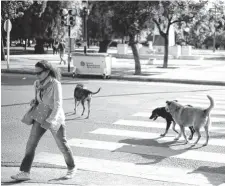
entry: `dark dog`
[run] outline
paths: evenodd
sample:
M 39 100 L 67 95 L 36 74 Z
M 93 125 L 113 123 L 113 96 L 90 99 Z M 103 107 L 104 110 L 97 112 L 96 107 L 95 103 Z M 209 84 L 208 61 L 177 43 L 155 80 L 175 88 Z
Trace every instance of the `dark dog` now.
M 77 85 L 74 90 L 74 96 L 75 104 L 75 108 L 74 110 L 76 115 L 76 109 L 80 102 L 81 102 L 81 103 L 83 107 L 83 111 L 81 115 L 83 115 L 85 110 L 85 104 L 84 106 L 85 101 L 87 101 L 88 107 L 88 114 L 86 118 L 89 118 L 90 110 L 90 105 L 91 99 L 93 94 L 97 94 L 100 90 L 101 88 L 97 89 L 99 90 L 95 92 L 92 92 L 89 90 L 85 88 L 83 84 L 77 84 Z M 77 103 L 78 101 L 78 105 Z
M 173 130 L 177 133 L 178 133 L 176 129 L 175 128 L 176 123 L 172 117 L 172 115 L 168 112 L 167 112 L 165 107 L 159 107 L 155 109 L 152 112 L 152 114 L 149 119 L 151 119 L 155 120 L 159 117 L 161 117 L 165 119 L 167 123 L 165 132 L 159 136 L 165 136 L 167 134 L 171 124 L 173 121 Z M 189 137 L 189 141 L 190 140 L 193 138 L 194 130 L 194 129 L 191 125 L 191 127 L 189 127 L 191 133 Z M 190 106 L 191 108 L 191 105 L 187 105 Z

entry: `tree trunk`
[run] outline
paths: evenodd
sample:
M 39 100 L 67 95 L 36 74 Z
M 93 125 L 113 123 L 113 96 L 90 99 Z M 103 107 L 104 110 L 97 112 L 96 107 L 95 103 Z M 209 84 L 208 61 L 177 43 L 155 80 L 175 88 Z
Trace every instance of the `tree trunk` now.
M 98 53 L 107 53 L 108 48 L 112 41 L 113 40 L 104 40 L 102 41 L 101 41 L 99 45 L 99 49 Z
M 35 54 L 44 54 L 44 41 L 41 39 L 36 39 L 35 52 Z
M 1 60 L 6 60 L 5 55 L 4 46 L 3 39 L 1 39 Z
M 30 37 L 28 40 L 28 47 L 31 47 L 30 41 Z
M 169 46 L 169 42 L 168 35 L 164 35 L 166 36 L 163 36 L 165 41 L 164 50 L 164 59 L 163 68 L 167 68 L 168 66 L 168 60 Z
M 140 75 L 141 73 L 141 66 L 139 56 L 136 45 L 134 41 L 134 36 L 132 35 L 130 35 L 130 43 L 134 58 L 135 62 L 135 75 Z
M 24 49 L 26 50 L 27 43 L 27 39 L 25 37 L 25 47 L 24 45 L 25 48 Z

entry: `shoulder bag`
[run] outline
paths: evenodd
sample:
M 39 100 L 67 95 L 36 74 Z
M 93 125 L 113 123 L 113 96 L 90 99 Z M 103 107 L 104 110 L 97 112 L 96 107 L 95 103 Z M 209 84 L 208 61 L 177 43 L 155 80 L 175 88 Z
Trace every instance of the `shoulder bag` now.
M 50 107 L 42 102 L 38 102 L 37 99 L 37 89 L 35 92 L 35 99 L 37 104 L 34 105 L 29 108 L 29 109 L 23 117 L 21 121 L 26 124 L 29 125 L 33 124 L 35 120 L 36 121 L 42 124 L 49 116 L 51 114 L 52 110 Z M 51 83 L 52 82 L 50 82 L 46 84 L 44 88 L 46 89 Z M 41 94 L 41 91 L 40 92 Z

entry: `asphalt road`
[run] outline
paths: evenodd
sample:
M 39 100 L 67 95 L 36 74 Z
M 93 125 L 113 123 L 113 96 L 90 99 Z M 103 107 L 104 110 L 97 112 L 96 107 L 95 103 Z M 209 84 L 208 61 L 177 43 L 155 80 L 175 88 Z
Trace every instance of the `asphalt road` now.
M 186 96 L 190 96 L 203 95 L 191 105 L 200 103 L 202 99 L 208 106 L 207 94 L 216 95 L 218 100 L 225 91 L 224 87 L 162 83 L 135 82 L 94 79 L 80 79 L 62 78 L 63 96 L 63 105 L 66 115 L 67 136 L 68 140 L 81 141 L 80 144 L 72 145 L 74 156 L 130 163 L 143 166 L 150 165 L 156 165 L 160 167 L 174 167 L 183 169 L 200 170 L 206 172 L 210 172 L 213 168 L 214 173 L 224 174 L 225 170 L 225 162 L 216 161 L 207 159 L 201 160 L 202 153 L 218 153 L 221 157 L 225 157 L 225 145 L 209 145 L 206 147 L 197 146 L 194 151 L 199 153 L 198 161 L 196 158 L 179 158 L 183 153 L 192 152 L 187 145 L 182 144 L 182 140 L 176 143 L 171 142 L 161 143 L 153 139 L 132 137 L 126 131 L 140 132 L 141 134 L 152 133 L 159 135 L 165 130 L 165 124 L 159 123 L 160 127 L 144 127 L 140 125 L 136 125 L 138 123 L 150 121 L 146 113 L 150 115 L 153 108 L 164 106 L 166 100 L 182 99 Z M 28 103 L 34 96 L 33 83 L 36 76 L 26 75 L 2 74 L 1 79 L 2 86 L 1 91 L 1 132 L 2 137 L 1 156 L 1 160 L 2 166 L 9 164 L 18 166 L 23 157 L 27 138 L 28 138 L 30 127 L 20 122 L 21 117 L 29 107 Z M 89 119 L 85 119 L 87 112 L 85 112 L 84 116 L 80 116 L 82 109 L 81 105 L 78 108 L 78 112 L 75 116 L 73 112 L 74 106 L 73 91 L 77 82 L 84 84 L 89 90 L 96 91 L 100 86 L 102 89 L 98 94 L 94 95 L 91 104 L 91 111 Z M 49 155 L 54 154 L 61 155 L 49 130 L 43 137 L 40 142 L 36 152 L 38 157 L 44 154 Z M 100 140 L 102 146 L 105 141 L 113 143 L 105 144 L 109 149 L 110 144 L 121 143 L 128 144 L 112 150 L 110 150 L 105 147 L 96 148 L 88 146 L 91 144 L 90 140 L 95 142 Z M 225 115 L 223 114 L 214 114 L 220 119 L 213 123 L 213 127 L 225 127 Z M 210 133 L 213 139 L 225 140 L 225 134 L 219 130 Z M 35 161 L 34 165 L 48 167 L 54 166 L 54 162 L 48 164 L 40 158 Z M 218 110 L 225 111 L 224 103 L 218 102 Z M 116 124 L 114 123 L 123 120 L 130 124 Z M 169 136 L 175 136 L 174 132 L 170 129 Z M 146 151 L 146 146 L 152 149 L 151 153 Z M 138 149 L 132 149 L 132 146 L 138 145 Z M 136 124 L 130 126 L 135 119 Z M 105 133 L 109 130 L 113 135 Z M 118 134 L 122 131 L 127 134 Z M 145 113 L 144 117 L 139 113 Z M 159 119 L 160 123 L 165 121 Z M 201 137 L 204 139 L 204 132 Z M 103 134 L 98 133 L 102 130 Z M 224 97 L 221 97 L 222 102 Z

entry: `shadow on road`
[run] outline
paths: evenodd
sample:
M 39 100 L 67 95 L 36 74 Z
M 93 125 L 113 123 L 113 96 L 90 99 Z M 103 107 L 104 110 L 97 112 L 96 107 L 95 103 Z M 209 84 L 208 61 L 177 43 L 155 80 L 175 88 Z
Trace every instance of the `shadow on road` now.
M 124 143 L 128 144 L 121 147 L 113 151 L 116 152 L 125 152 L 135 154 L 140 156 L 151 161 L 143 163 L 135 163 L 138 165 L 149 165 L 156 164 L 162 161 L 167 158 L 171 157 L 184 153 L 189 150 L 198 149 L 202 148 L 204 146 L 192 146 L 191 144 L 187 144 L 187 148 L 176 150 L 171 148 L 172 146 L 183 145 L 184 145 L 184 141 L 171 141 L 162 143 L 160 143 L 156 140 L 161 138 L 163 137 L 157 137 L 159 138 L 151 139 L 132 139 L 134 138 L 121 140 L 120 139 L 119 143 Z M 215 177 L 212 178 L 212 173 L 220 173 L 220 174 L 225 172 L 225 166 L 217 167 L 202 166 L 197 169 L 193 171 L 188 173 L 189 174 L 201 174 L 205 176 L 212 185 L 218 186 L 223 183 L 225 182 L 225 176 L 223 182 L 220 181 Z M 149 146 L 149 156 L 147 150 L 143 151 L 143 149 L 134 145 L 140 145 Z M 165 150 L 160 149 L 161 147 L 166 148 L 168 148 L 168 151 L 166 153 L 168 155 L 162 154 L 160 157 L 160 151 L 165 153 Z M 136 153 L 138 152 L 146 152 L 144 153 Z M 151 146 L 153 146 L 152 150 Z
M 189 174 L 199 174 L 199 173 L 204 175 L 212 185 L 217 186 L 221 185 L 221 184 L 225 183 L 225 177 L 224 175 L 224 179 L 221 181 L 220 181 L 216 179 L 216 174 L 215 177 L 209 176 L 209 172 L 210 174 L 211 175 L 213 173 L 221 173 L 219 174 L 223 173 L 225 174 L 225 166 L 215 167 L 206 166 L 202 166 L 193 171 L 188 173 Z
M 14 181 L 5 182 L 1 182 L 1 185 L 15 185 L 21 183 L 25 182 L 24 181 L 20 181 L 12 180 Z
M 135 152 L 139 151 L 137 146 L 136 147 L 132 145 L 148 146 L 149 146 L 150 149 L 152 145 L 153 146 L 159 148 L 156 153 L 156 154 L 153 152 L 149 153 L 152 155 L 148 155 L 148 153 L 144 154 L 138 153 L 133 153 L 139 155 L 146 159 L 150 159 L 151 161 L 144 163 L 135 163 L 138 165 L 145 165 L 156 164 L 160 162 L 166 158 L 169 158 L 164 156 L 163 157 L 163 153 L 161 157 L 158 153 L 160 151 L 160 147 L 167 148 L 168 148 L 168 154 L 170 154 L 166 156 L 173 156 L 184 153 L 185 152 L 190 149 L 192 148 L 190 147 L 180 150 L 174 150 L 170 148 L 172 145 L 175 146 L 180 145 L 184 145 L 184 141 L 172 141 L 161 143 L 158 142 L 157 139 L 161 139 L 163 137 L 157 137 L 159 138 L 151 139 L 128 139 L 120 140 L 119 143 L 124 143 L 129 144 L 115 150 L 117 152 L 129 152 L 130 150 L 130 149 L 134 149 L 137 148 L 135 151 Z

